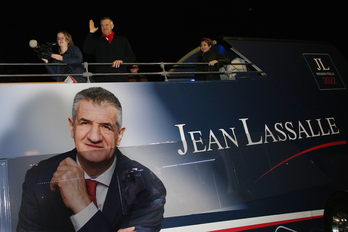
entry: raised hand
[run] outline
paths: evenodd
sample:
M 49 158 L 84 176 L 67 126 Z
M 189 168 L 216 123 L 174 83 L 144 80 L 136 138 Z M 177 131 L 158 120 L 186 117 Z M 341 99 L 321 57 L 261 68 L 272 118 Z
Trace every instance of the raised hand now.
M 91 20 L 89 22 L 90 33 L 94 33 L 100 28 L 96 27 L 95 28 L 94 22 L 91 18 Z

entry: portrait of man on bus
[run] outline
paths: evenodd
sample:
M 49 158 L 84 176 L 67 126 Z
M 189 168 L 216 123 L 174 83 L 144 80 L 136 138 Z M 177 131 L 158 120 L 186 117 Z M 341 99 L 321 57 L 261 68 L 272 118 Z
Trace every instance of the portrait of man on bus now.
M 19 214 L 19 220 L 17 231 L 141 231 L 160 231 L 163 218 L 166 190 L 160 179 L 150 170 L 142 164 L 123 155 L 118 148 L 126 129 L 122 124 L 122 109 L 121 104 L 115 95 L 106 89 L 99 87 L 93 87 L 77 92 L 73 103 L 72 116 L 68 119 L 72 137 L 75 143 L 75 149 L 42 161 L 27 171 L 23 185 L 22 201 Z

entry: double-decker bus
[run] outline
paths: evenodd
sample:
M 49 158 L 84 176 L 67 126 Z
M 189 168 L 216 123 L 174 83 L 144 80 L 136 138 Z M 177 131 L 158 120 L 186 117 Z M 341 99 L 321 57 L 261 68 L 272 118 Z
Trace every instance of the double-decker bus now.
M 298 41 L 263 40 L 225 37 L 212 47 L 221 53 L 242 62 L 237 65 L 230 64 L 238 71 L 232 71 L 233 80 L 193 81 L 194 75 L 182 74 L 179 79 L 175 72 L 183 71 L 175 68 L 169 73 L 168 82 L 112 83 L 60 84 L 55 83 L 33 84 L 0 84 L 0 107 L 1 111 L 0 130 L 0 185 L 1 231 L 16 231 L 22 192 L 22 185 L 26 171 L 41 160 L 74 148 L 67 118 L 71 116 L 72 97 L 79 91 L 92 86 L 100 86 L 113 92 L 122 103 L 125 132 L 120 148 L 125 155 L 142 163 L 154 172 L 164 182 L 167 192 L 162 232 L 185 231 L 348 231 L 348 119 L 348 95 L 347 90 L 348 62 L 336 48 L 330 44 L 316 42 Z M 197 48 L 183 58 L 179 63 L 194 62 Z

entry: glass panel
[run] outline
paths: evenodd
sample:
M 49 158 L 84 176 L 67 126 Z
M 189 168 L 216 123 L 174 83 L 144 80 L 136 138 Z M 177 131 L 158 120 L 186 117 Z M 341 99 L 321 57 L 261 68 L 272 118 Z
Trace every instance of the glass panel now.
M 11 224 L 10 209 L 9 188 L 8 180 L 7 165 L 7 160 L 0 160 L 0 213 L 1 211 L 0 218 L 0 231 L 11 231 Z

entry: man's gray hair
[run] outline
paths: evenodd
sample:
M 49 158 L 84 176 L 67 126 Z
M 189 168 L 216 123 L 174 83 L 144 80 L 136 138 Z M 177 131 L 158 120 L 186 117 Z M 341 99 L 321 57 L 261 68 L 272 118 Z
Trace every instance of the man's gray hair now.
M 110 20 L 111 24 L 113 24 L 113 20 L 109 17 L 104 17 L 100 20 L 100 24 L 102 24 L 102 21 L 106 20 Z
M 85 100 L 92 101 L 92 103 L 100 105 L 103 103 L 107 103 L 112 105 L 116 107 L 117 113 L 116 123 L 119 131 L 122 125 L 122 108 L 121 104 L 118 99 L 114 94 L 107 90 L 103 88 L 99 87 L 90 87 L 92 88 L 85 89 L 81 91 L 76 94 L 73 102 L 72 113 L 73 122 L 75 123 L 76 118 L 77 114 L 77 110 L 78 104 L 81 100 Z

